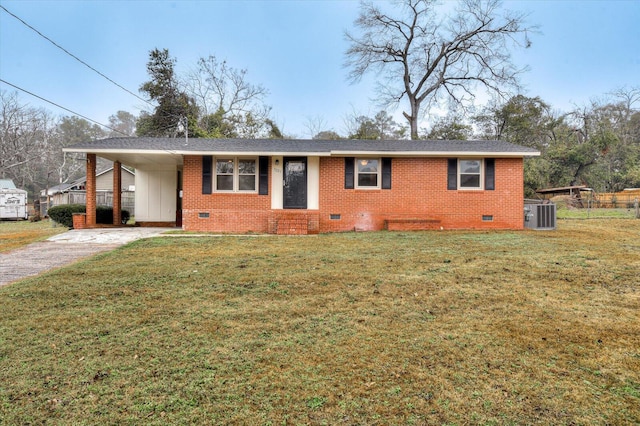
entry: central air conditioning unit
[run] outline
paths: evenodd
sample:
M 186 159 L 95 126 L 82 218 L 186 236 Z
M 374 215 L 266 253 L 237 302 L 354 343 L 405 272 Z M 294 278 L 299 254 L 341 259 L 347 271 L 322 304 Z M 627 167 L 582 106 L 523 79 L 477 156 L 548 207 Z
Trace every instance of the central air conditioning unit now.
M 526 229 L 545 230 L 556 230 L 556 205 L 552 203 L 548 203 L 546 204 L 525 204 L 524 211 L 524 225 Z

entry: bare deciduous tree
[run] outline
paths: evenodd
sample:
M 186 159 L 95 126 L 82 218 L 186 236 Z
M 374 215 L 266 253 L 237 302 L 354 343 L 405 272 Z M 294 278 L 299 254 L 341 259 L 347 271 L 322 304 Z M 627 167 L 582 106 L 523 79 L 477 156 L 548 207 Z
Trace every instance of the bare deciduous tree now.
M 241 121 L 247 117 L 261 122 L 269 118 L 270 108 L 263 103 L 264 99 L 268 94 L 267 89 L 260 85 L 250 83 L 247 78 L 247 70 L 233 68 L 225 61 L 219 61 L 215 56 L 211 55 L 206 58 L 200 58 L 196 69 L 191 71 L 183 80 L 183 84 L 187 93 L 195 99 L 201 112 L 202 127 L 207 130 L 211 127 L 207 120 L 224 118 L 232 122 Z
M 93 125 L 84 119 L 76 117 L 65 117 L 59 119 L 43 108 L 33 108 L 21 102 L 17 94 L 0 91 L 0 178 L 11 178 L 18 187 L 28 190 L 31 197 L 35 196 L 40 190 L 78 178 L 84 170 L 85 163 L 80 154 L 66 154 L 62 152 L 62 147 L 75 143 L 104 137 L 105 133 L 99 126 Z
M 509 51 L 512 44 L 528 47 L 530 43 L 527 34 L 532 30 L 524 25 L 525 15 L 502 10 L 500 0 L 461 0 L 452 14 L 445 14 L 435 0 L 402 0 L 397 2 L 397 15 L 386 13 L 376 4 L 363 2 L 360 17 L 354 22 L 361 32 L 357 34 L 346 32 L 346 38 L 351 43 L 346 53 L 346 66 L 351 69 L 349 76 L 352 82 L 357 82 L 369 71 L 378 72 L 378 99 L 385 105 L 397 104 L 405 98 L 408 102 L 408 111 L 402 111 L 409 124 L 412 139 L 418 139 L 418 124 L 426 109 L 442 98 L 449 97 L 462 105 L 474 97 L 474 89 L 478 86 L 500 94 L 518 86 L 518 76 L 523 71 L 513 64 Z
M 303 126 L 307 129 L 307 133 L 311 138 L 315 139 L 315 136 L 325 132 L 327 132 L 328 125 L 326 119 L 320 115 L 314 116 L 307 116 Z
M 17 185 L 23 187 L 32 182 L 32 174 L 35 169 L 35 165 L 40 159 L 47 145 L 47 141 L 50 131 L 54 126 L 50 114 L 43 109 L 32 108 L 20 103 L 16 92 L 8 93 L 0 90 L 0 177 L 13 179 Z

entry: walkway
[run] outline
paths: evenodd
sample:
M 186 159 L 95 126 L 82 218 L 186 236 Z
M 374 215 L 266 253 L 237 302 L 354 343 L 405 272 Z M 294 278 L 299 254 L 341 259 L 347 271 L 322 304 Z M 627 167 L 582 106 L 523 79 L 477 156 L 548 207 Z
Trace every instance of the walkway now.
M 154 228 L 132 227 L 130 228 L 102 228 L 75 230 L 56 235 L 43 242 L 34 243 L 19 249 L 6 253 L 0 254 L 0 287 L 24 278 L 37 275 L 46 271 L 73 263 L 83 258 L 89 257 L 98 253 L 112 250 L 120 246 L 139 239 L 157 236 L 168 230 L 173 230 L 177 228 Z

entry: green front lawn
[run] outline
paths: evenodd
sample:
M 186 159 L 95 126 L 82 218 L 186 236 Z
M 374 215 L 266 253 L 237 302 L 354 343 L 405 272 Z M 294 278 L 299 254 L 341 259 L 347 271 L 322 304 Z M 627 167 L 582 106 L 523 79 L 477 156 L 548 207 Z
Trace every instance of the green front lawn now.
M 484 232 L 347 233 L 304 237 L 210 237 L 176 236 L 142 240 L 57 271 L 0 288 L 0 424 L 249 424 L 253 425 L 556 424 L 637 424 L 640 420 L 640 220 L 559 221 L 558 231 Z
M 68 231 L 68 228 L 54 223 L 47 219 L 38 222 L 20 221 L 0 221 L 0 253 L 16 249 L 31 243 L 44 240 L 51 236 Z

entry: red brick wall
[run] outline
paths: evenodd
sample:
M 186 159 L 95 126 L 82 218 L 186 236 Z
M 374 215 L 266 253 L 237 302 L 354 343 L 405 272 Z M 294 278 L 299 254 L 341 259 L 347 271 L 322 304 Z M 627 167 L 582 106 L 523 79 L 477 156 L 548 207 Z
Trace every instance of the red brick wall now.
M 359 230 L 377 230 L 385 228 L 385 219 L 407 220 L 407 228 L 417 229 L 416 222 L 411 223 L 408 219 L 425 219 L 423 226 L 427 228 L 461 229 L 476 228 L 505 229 L 523 229 L 524 192 L 523 185 L 523 159 L 495 159 L 495 191 L 461 190 L 447 190 L 447 158 L 393 158 L 392 163 L 392 190 L 344 189 L 344 158 L 321 158 L 320 169 L 320 232 Z M 493 215 L 493 221 L 482 221 L 482 215 Z M 340 219 L 331 221 L 330 214 L 340 214 Z
M 447 158 L 394 158 L 392 162 L 392 190 L 370 190 L 344 189 L 344 158 L 320 158 L 320 180 L 319 211 L 286 210 L 292 214 L 296 213 L 308 218 L 309 232 L 327 232 L 365 230 L 397 229 L 470 229 L 523 229 L 523 159 L 495 159 L 495 191 L 447 190 Z M 218 232 L 274 232 L 274 219 L 283 215 L 283 210 L 271 211 L 271 195 L 243 194 L 202 194 L 202 161 L 200 156 L 186 156 L 184 163 L 183 227 L 187 230 Z M 483 215 L 493 216 L 493 221 L 483 221 Z M 331 219 L 331 215 L 339 215 L 339 219 Z M 385 220 L 397 221 L 389 224 Z M 205 218 L 201 214 L 210 215 Z
M 269 217 L 271 213 L 271 195 L 218 193 L 202 194 L 202 156 L 185 156 L 183 170 L 183 200 L 182 211 L 183 229 L 210 232 L 235 233 L 246 233 L 250 232 L 265 233 L 269 231 Z M 209 217 L 200 217 L 208 214 Z

